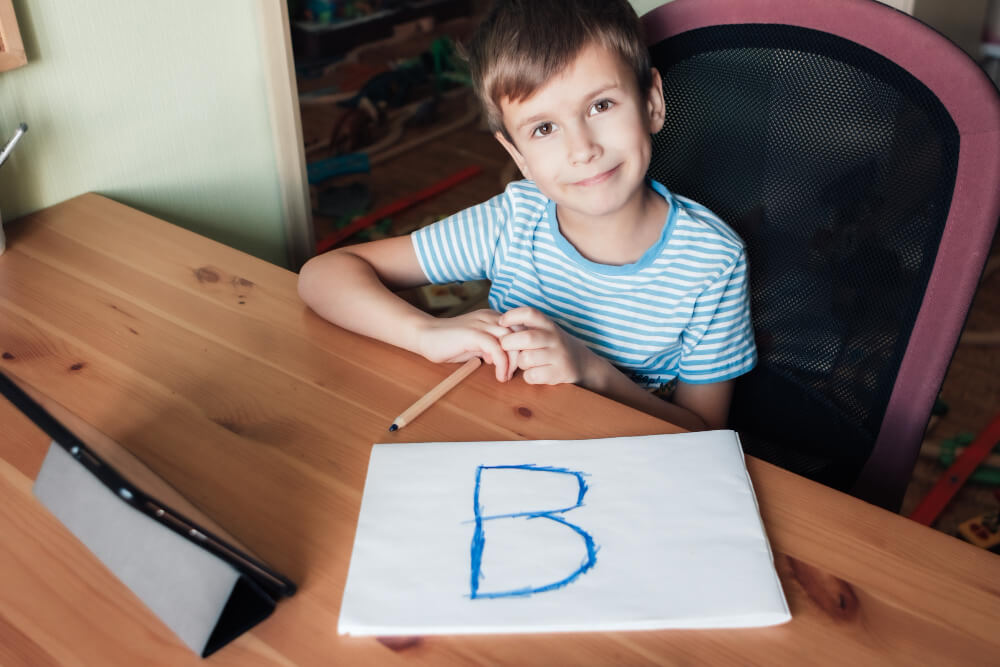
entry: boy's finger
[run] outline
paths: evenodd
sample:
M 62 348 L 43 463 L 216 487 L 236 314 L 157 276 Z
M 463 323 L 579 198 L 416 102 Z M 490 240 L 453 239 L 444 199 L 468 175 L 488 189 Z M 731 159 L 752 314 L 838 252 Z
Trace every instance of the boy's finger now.
M 503 326 L 513 329 L 519 326 L 525 328 L 549 328 L 551 325 L 551 320 L 541 312 L 534 308 L 526 306 L 522 306 L 506 312 L 499 319 L 498 323 Z
M 520 350 L 539 349 L 547 346 L 548 342 L 548 338 L 544 333 L 540 332 L 536 329 L 527 329 L 502 336 L 499 340 L 501 347 L 509 352 Z
M 486 309 L 481 309 L 470 314 L 472 317 L 481 322 L 491 325 L 495 324 L 499 320 L 500 314 L 498 312 Z
M 483 335 L 480 340 L 480 348 L 483 353 L 484 361 L 494 364 L 496 379 L 501 382 L 506 381 L 509 369 L 509 360 L 507 352 L 502 349 L 497 339 L 489 335 Z
M 544 353 L 540 353 L 536 350 L 521 350 L 518 358 L 519 366 L 521 369 L 526 371 L 532 368 L 544 364 Z
M 543 385 L 559 384 L 559 382 L 553 380 L 552 367 L 548 365 L 539 365 L 526 370 L 522 374 L 524 381 L 528 384 Z
M 507 351 L 508 361 L 508 370 L 506 380 L 508 381 L 512 378 L 518 367 L 520 355 L 518 350 Z
M 498 339 L 499 339 L 513 331 L 509 328 L 496 325 L 486 325 L 485 331 L 493 336 Z

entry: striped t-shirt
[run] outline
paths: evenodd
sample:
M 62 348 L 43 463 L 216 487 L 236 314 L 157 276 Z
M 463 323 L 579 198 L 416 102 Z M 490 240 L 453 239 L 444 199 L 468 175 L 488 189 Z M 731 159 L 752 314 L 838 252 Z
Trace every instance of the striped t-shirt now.
M 743 374 L 755 366 L 756 354 L 749 310 L 747 265 L 742 240 L 711 211 L 690 200 L 670 193 L 660 184 L 651 180 L 651 187 L 668 201 L 670 211 L 659 240 L 633 265 L 602 265 L 586 259 L 560 234 L 554 202 L 541 193 L 531 180 L 510 183 L 503 193 L 411 234 L 418 260 L 429 281 L 436 284 L 483 279 L 492 281 L 489 306 L 500 313 L 525 305 L 538 309 L 646 388 L 662 389 L 676 378 L 687 383 L 719 382 Z

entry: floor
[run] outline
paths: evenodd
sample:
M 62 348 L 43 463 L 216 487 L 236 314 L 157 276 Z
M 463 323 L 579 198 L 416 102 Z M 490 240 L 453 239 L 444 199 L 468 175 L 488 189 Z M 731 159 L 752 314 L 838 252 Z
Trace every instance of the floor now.
M 311 188 L 314 208 L 318 206 L 321 191 L 336 188 L 333 192 L 348 199 L 333 198 L 326 202 L 365 202 L 367 210 L 376 210 L 418 192 L 467 167 L 476 166 L 482 171 L 464 182 L 390 215 L 389 222 L 378 223 L 347 243 L 389 235 L 404 234 L 448 214 L 497 194 L 517 173 L 508 156 L 483 127 L 470 93 L 455 89 L 444 96 L 423 125 L 413 126 L 398 123 L 388 150 L 373 153 L 370 171 L 335 177 Z M 938 450 L 956 438 L 971 438 L 1000 413 L 1000 343 L 962 342 L 957 348 L 939 397 L 946 410 L 932 421 L 901 510 L 908 515 L 947 468 L 938 458 Z M 953 535 L 961 522 L 1000 508 L 1000 481 L 967 482 L 938 519 L 934 528 Z M 342 112 L 334 103 L 317 103 L 315 97 L 301 107 L 308 162 L 315 163 L 331 156 L 332 151 L 327 147 Z M 407 299 L 432 312 L 446 315 L 483 303 L 487 283 L 456 289 L 429 288 L 404 294 Z M 1000 270 L 984 276 L 965 329 L 973 332 L 1000 332 Z M 346 221 L 317 211 L 314 216 L 317 241 L 322 241 Z M 313 78 L 300 80 L 300 92 L 316 91 L 318 83 Z M 994 244 L 994 256 L 1000 256 L 1000 241 Z M 426 139 L 442 128 L 446 128 L 439 137 Z M 394 151 L 392 147 L 411 146 L 408 150 Z M 996 476 L 1000 478 L 1000 461 L 996 462 Z
M 992 269 L 981 281 L 967 321 L 963 338 L 954 355 L 940 393 L 940 398 L 947 407 L 947 412 L 931 423 L 902 508 L 902 514 L 909 514 L 947 468 L 938 459 L 936 450 L 948 440 L 978 434 L 995 418 L 1000 416 L 1000 270 Z M 995 493 L 1000 487 L 996 479 L 993 483 L 967 482 L 945 509 L 934 527 L 953 535 L 960 523 L 986 512 L 996 512 L 1000 504 L 1000 497 Z M 1000 237 L 993 242 L 992 267 L 1000 256 Z M 994 341 L 990 344 L 976 343 L 974 339 L 987 337 L 991 332 Z M 995 460 L 988 464 L 992 470 L 1000 470 L 1000 461 Z

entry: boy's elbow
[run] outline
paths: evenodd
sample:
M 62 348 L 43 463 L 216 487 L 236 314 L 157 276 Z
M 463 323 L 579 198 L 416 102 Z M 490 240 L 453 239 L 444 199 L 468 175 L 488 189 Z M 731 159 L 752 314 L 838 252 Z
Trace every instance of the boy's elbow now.
M 320 257 L 314 257 L 307 261 L 299 271 L 297 283 L 297 291 L 300 298 L 308 305 L 312 306 L 320 293 L 322 280 L 321 275 L 322 272 L 318 261 Z
M 728 420 L 724 417 L 707 417 L 703 415 L 696 415 L 701 425 L 695 430 L 713 430 L 726 429 L 728 426 Z
M 728 428 L 728 418 L 734 385 L 733 379 L 718 382 L 699 384 L 692 384 L 681 381 L 678 385 L 673 397 L 676 404 L 687 409 L 700 424 L 694 424 L 695 428 L 687 427 L 691 430 L 712 430 Z

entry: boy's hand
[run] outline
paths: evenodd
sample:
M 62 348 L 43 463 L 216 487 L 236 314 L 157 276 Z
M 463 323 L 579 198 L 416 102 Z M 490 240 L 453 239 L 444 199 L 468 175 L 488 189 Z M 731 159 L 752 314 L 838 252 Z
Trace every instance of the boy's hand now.
M 528 384 L 553 384 L 572 383 L 588 386 L 587 373 L 597 356 L 580 341 L 566 332 L 543 313 L 531 307 L 518 307 L 507 312 L 498 319 L 498 325 L 513 331 L 500 337 L 500 344 L 504 350 L 515 355 L 512 359 L 513 369 L 520 368 L 524 370 L 523 377 Z
M 679 382 L 672 402 L 660 398 L 637 384 L 608 361 L 585 346 L 583 342 L 562 330 L 558 325 L 538 310 L 528 307 L 521 307 L 509 311 L 499 318 L 497 324 L 512 331 L 500 337 L 500 345 L 509 353 L 516 352 L 518 356 L 512 361 L 511 372 L 518 367 L 524 369 L 523 378 L 530 384 L 549 384 L 574 383 L 612 399 L 690 430 L 704 430 L 708 428 L 725 428 L 733 385 L 733 380 L 699 385 Z
M 501 347 L 499 339 L 506 334 L 510 333 L 510 329 L 498 324 L 500 314 L 492 310 L 485 309 L 450 318 L 428 318 L 418 334 L 418 350 L 421 355 L 434 362 L 462 362 L 474 357 L 481 357 L 485 363 L 494 365 L 497 380 L 503 382 L 508 381 L 517 367 L 514 359 Z

